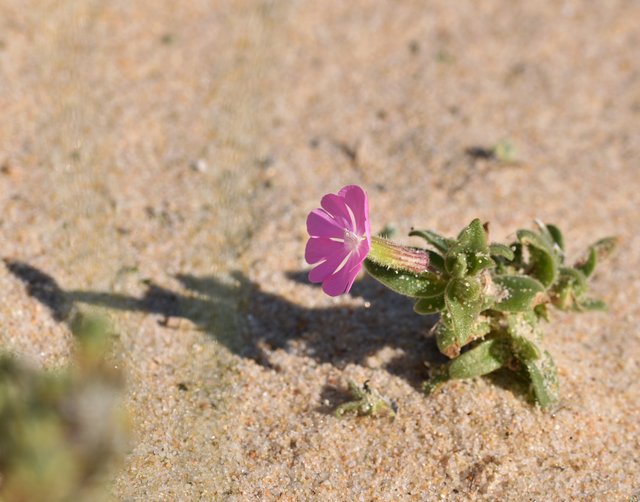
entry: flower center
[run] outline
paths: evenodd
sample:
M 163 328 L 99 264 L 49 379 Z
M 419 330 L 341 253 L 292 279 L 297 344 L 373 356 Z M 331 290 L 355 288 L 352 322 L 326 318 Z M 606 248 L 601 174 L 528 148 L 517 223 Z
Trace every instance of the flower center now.
M 356 251 L 359 247 L 362 238 L 353 232 L 349 230 L 345 229 L 344 232 L 344 244 L 347 249 L 351 252 Z

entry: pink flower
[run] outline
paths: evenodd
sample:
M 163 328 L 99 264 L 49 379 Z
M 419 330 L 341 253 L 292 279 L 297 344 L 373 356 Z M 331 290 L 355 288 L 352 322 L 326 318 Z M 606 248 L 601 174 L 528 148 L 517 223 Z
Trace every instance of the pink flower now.
M 337 296 L 348 292 L 362 267 L 362 263 L 369 252 L 371 245 L 370 223 L 368 217 L 368 200 L 365 192 L 360 186 L 350 185 L 341 189 L 337 194 L 326 194 L 321 201 L 321 207 L 310 212 L 307 219 L 307 228 L 310 238 L 306 245 L 305 258 L 309 264 L 318 264 L 309 274 L 309 281 L 316 283 L 321 282 L 323 291 L 330 296 Z

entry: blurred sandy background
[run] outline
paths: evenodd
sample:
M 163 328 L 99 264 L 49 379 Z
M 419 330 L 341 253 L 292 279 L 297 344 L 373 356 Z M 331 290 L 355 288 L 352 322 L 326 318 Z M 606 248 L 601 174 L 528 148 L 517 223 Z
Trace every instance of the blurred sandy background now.
M 2 348 L 50 368 L 67 362 L 72 338 L 63 319 L 70 305 L 102 309 L 112 317 L 120 334 L 116 364 L 125 366 L 128 382 L 127 404 L 137 437 L 111 489 L 118 500 L 629 500 L 640 495 L 640 301 L 640 247 L 638 217 L 640 206 L 640 4 L 634 0 L 597 2 L 395 1 L 47 1 L 1 0 L 0 5 L 0 227 L 3 259 L 21 261 L 48 276 L 44 293 L 0 266 Z M 430 320 L 414 315 L 410 303 L 363 277 L 348 296 L 332 300 L 304 280 L 305 217 L 323 195 L 350 183 L 361 184 L 369 193 L 373 228 L 393 223 L 401 237 L 413 226 L 454 234 L 476 216 L 491 222 L 492 238 L 503 241 L 537 217 L 562 226 L 573 258 L 594 239 L 614 233 L 623 239 L 619 253 L 596 274 L 594 289 L 611 306 L 609 314 L 555 315 L 545 342 L 559 366 L 563 403 L 555 413 L 544 413 L 529 405 L 517 390 L 486 378 L 449 384 L 441 393 L 426 400 L 418 388 L 428 373 L 422 362 L 441 362 L 432 339 L 424 337 Z M 400 404 L 398 419 L 334 418 L 331 410 L 345 400 L 346 379 L 370 383 Z M 519 163 L 505 164 L 470 154 L 468 149 L 489 148 L 504 139 L 517 147 Z

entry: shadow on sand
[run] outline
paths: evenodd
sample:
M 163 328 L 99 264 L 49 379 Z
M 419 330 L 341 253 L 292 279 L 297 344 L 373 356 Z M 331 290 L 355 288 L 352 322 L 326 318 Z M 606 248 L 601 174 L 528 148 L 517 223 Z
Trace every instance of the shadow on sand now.
M 55 319 L 61 323 L 68 320 L 77 302 L 120 310 L 141 312 L 159 316 L 158 323 L 169 327 L 174 319 L 186 319 L 240 356 L 252 359 L 262 365 L 277 370 L 269 361 L 269 352 L 278 349 L 343 368 L 347 363 L 366 364 L 366 359 L 386 347 L 397 350 L 397 355 L 384 366 L 390 373 L 400 376 L 417 387 L 429 376 L 424 362 L 437 365 L 446 359 L 439 353 L 432 337 L 424 337 L 436 318 L 416 316 L 410 301 L 389 291 L 368 276 L 354 285 L 351 294 L 364 299 L 364 304 L 371 306 L 306 308 L 265 290 L 239 272 L 232 273 L 232 281 L 222 281 L 217 278 L 180 274 L 175 277 L 182 284 L 184 292 L 175 292 L 149 280 L 144 282 L 147 289 L 142 297 L 134 297 L 116 293 L 62 289 L 53 277 L 22 261 L 4 259 L 7 269 L 24 283 L 29 295 L 46 305 Z M 308 285 L 305 272 L 291 272 L 286 275 L 291 280 Z

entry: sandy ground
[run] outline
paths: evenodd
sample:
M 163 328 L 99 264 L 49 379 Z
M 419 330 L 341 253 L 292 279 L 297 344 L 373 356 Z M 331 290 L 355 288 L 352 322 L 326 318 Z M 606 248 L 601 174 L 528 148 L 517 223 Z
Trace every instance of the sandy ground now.
M 120 333 L 118 364 L 124 364 L 136 439 L 112 487 L 117 500 L 141 500 L 632 500 L 640 496 L 640 245 L 638 215 L 640 204 L 640 3 L 633 1 L 580 2 L 364 1 L 47 1 L 1 0 L 0 7 L 0 215 L 2 258 L 24 262 L 48 276 L 49 291 L 38 300 L 7 267 L 0 267 L 2 347 L 50 368 L 67 362 L 72 338 L 63 319 L 69 304 L 108 311 Z M 502 241 L 537 217 L 563 226 L 573 257 L 598 236 L 617 234 L 623 239 L 619 253 L 597 275 L 593 289 L 612 306 L 608 314 L 555 315 L 545 342 L 559 365 L 563 399 L 556 413 L 544 413 L 528 404 L 517 390 L 495 378 L 455 382 L 427 400 L 418 389 L 427 372 L 422 362 L 440 363 L 427 319 L 414 315 L 410 303 L 363 277 L 348 296 L 332 300 L 304 280 L 305 217 L 323 195 L 349 183 L 361 184 L 369 193 L 373 228 L 393 223 L 402 236 L 413 226 L 454 234 L 476 216 L 491 222 L 493 238 Z M 349 379 L 373 385 L 400 405 L 397 420 L 332 417 Z M 511 166 L 471 157 L 464 150 L 493 145 L 504 138 L 516 145 L 520 162 Z

